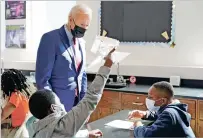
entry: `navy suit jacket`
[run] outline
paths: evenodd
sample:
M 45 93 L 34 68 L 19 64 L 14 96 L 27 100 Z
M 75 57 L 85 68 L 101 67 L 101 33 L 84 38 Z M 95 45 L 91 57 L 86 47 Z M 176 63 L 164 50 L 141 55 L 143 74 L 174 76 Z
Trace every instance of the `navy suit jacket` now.
M 87 89 L 87 78 L 85 69 L 86 63 L 85 42 L 82 38 L 78 38 L 81 53 L 82 57 L 82 62 L 78 72 L 76 70 L 76 66 L 74 58 L 74 54 L 72 50 L 72 46 L 69 44 L 69 40 L 67 34 L 66 34 L 64 26 L 63 26 L 59 29 L 57 29 L 50 32 L 44 34 L 41 39 L 37 54 L 36 69 L 36 80 L 37 88 L 40 89 L 50 89 L 57 94 L 63 104 L 64 104 L 66 111 L 68 111 L 73 107 L 75 98 L 75 89 L 77 88 L 79 92 L 79 100 L 81 100 L 84 96 Z

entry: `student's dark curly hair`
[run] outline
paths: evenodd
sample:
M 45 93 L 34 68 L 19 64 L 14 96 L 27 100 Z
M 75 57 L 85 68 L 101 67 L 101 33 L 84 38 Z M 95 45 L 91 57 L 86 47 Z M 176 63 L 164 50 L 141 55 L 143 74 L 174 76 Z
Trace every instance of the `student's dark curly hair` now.
M 28 97 L 30 97 L 31 93 L 30 88 L 29 90 L 29 86 L 27 82 L 27 78 L 23 75 L 21 71 L 14 69 L 10 69 L 4 72 L 3 73 L 1 77 L 1 90 L 2 88 L 4 99 L 6 95 L 10 97 L 12 92 L 16 92 L 19 91 L 24 94 Z

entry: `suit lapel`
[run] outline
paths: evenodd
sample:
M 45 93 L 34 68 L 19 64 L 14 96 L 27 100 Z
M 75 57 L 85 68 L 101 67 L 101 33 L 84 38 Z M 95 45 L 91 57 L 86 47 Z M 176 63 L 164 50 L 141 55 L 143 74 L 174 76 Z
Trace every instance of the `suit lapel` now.
M 64 26 L 62 26 L 59 31 L 60 31 L 61 39 L 63 43 L 71 58 L 73 63 L 74 63 L 74 68 L 77 73 L 76 67 L 76 64 L 74 56 L 74 53 L 72 48 L 69 42 L 69 40 L 64 28 Z

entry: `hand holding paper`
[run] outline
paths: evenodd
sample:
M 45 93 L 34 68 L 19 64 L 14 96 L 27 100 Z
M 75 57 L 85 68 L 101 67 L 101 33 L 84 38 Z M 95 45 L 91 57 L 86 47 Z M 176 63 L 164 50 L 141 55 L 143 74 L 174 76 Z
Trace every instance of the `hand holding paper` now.
M 118 40 L 112 38 L 106 37 L 104 36 L 108 33 L 105 31 L 103 31 L 103 36 L 96 36 L 96 37 L 94 41 L 93 45 L 91 49 L 91 52 L 98 55 L 87 68 L 90 68 L 96 65 L 97 64 L 102 62 L 105 57 L 106 57 L 110 50 L 112 50 L 114 47 L 116 50 L 120 43 Z M 129 55 L 130 55 L 130 53 L 124 52 L 120 52 L 116 51 L 118 52 L 114 52 L 112 55 L 115 63 L 119 63 L 120 62 Z
M 118 47 L 120 42 L 118 40 L 103 36 L 96 36 L 96 37 L 93 44 L 91 51 L 92 52 L 96 54 L 99 54 L 104 57 L 108 54 L 111 49 L 116 48 Z

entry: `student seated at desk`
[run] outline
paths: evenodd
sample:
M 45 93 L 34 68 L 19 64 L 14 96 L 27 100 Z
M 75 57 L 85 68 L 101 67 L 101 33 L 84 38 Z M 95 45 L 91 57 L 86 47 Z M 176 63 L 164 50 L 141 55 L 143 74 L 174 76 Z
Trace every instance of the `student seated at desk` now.
M 63 138 L 68 137 L 66 138 L 74 137 L 78 130 L 83 126 L 87 119 L 96 107 L 101 98 L 103 91 L 105 85 L 108 78 L 110 72 L 110 68 L 113 63 L 111 59 L 111 53 L 116 49 L 113 49 L 109 54 L 106 59 L 104 66 L 100 67 L 99 71 L 91 85 L 90 85 L 84 98 L 80 101 L 78 105 L 74 107 L 68 112 L 66 112 L 64 107 L 61 103 L 60 100 L 54 92 L 47 90 L 40 90 L 32 95 L 29 101 L 30 112 L 32 113 L 35 118 L 40 120 L 34 120 L 27 126 L 29 134 L 29 138 L 34 138 L 32 137 L 41 138 Z M 93 137 L 101 136 L 101 132 L 96 130 L 94 134 L 89 135 L 89 137 Z M 88 132 L 87 135 L 82 137 L 88 137 L 88 136 Z
M 29 110 L 28 103 L 29 96 L 32 94 L 31 86 L 30 85 L 32 84 L 28 84 L 26 77 L 19 71 L 15 69 L 8 69 L 10 70 L 4 72 L 1 77 L 1 88 L 3 92 L 3 96 L 6 102 L 4 108 L 2 108 L 1 115 L 1 131 L 2 137 L 6 138 L 7 137 L 12 137 L 16 134 L 15 133 L 22 124 L 24 121 Z M 35 91 L 34 88 L 33 91 Z
M 170 83 L 166 82 L 162 81 L 164 82 L 158 82 L 152 85 L 152 86 L 149 90 L 148 94 L 148 98 L 146 98 L 146 105 L 148 109 L 148 111 L 143 111 L 135 110 L 129 113 L 129 119 L 134 118 L 140 118 L 150 120 L 155 120 L 153 121 L 155 122 L 148 126 L 143 126 L 143 124 L 139 121 L 134 123 L 134 136 L 137 137 L 186 137 L 195 138 L 195 136 L 190 126 L 191 117 L 189 113 L 187 111 L 188 106 L 186 104 L 178 103 L 174 103 L 173 99 L 174 95 L 174 92 L 173 87 Z

